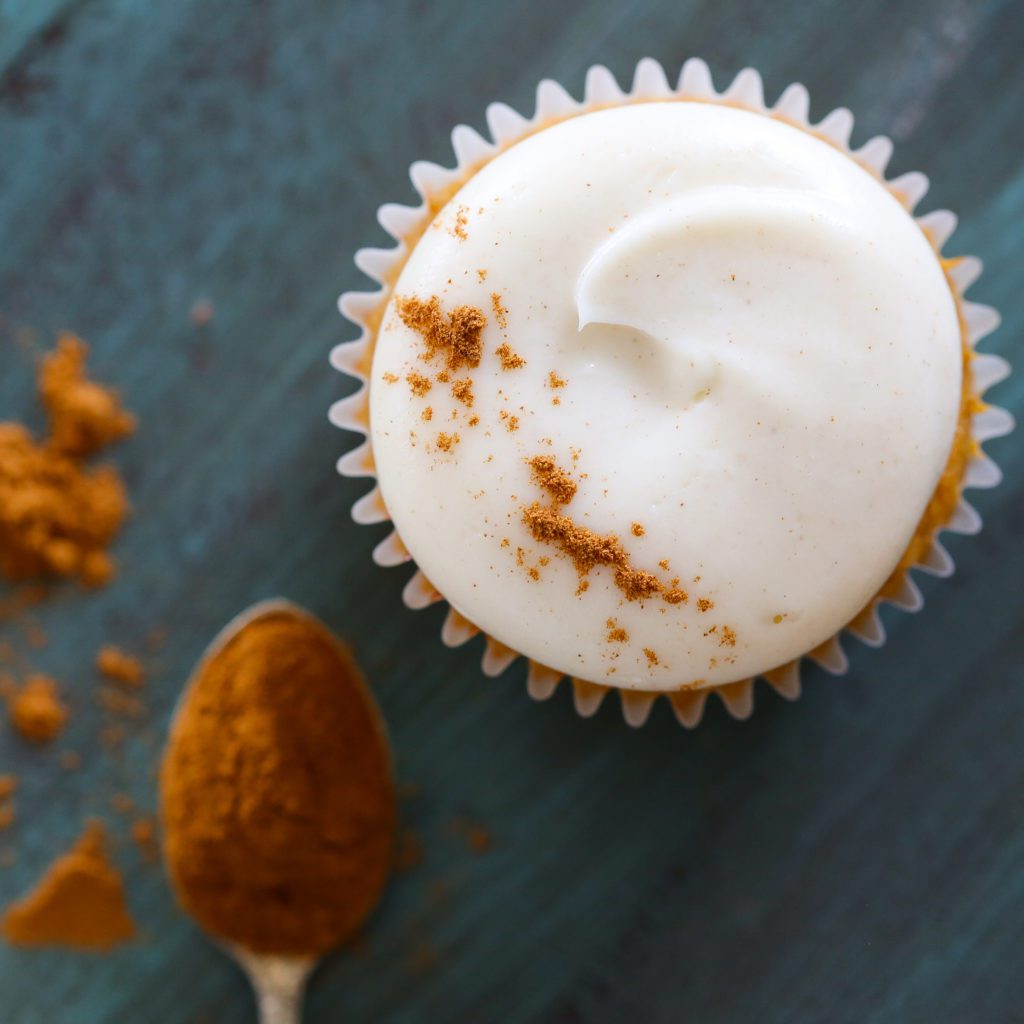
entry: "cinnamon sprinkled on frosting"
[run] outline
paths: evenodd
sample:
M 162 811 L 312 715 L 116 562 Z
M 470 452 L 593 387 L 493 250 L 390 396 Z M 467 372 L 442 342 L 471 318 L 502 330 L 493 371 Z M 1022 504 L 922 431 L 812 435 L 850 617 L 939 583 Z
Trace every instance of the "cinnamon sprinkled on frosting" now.
M 431 390 L 432 384 L 429 378 L 414 372 L 410 372 L 406 378 L 413 394 L 418 397 L 421 397 Z
M 445 452 L 449 452 L 453 447 L 459 443 L 461 437 L 456 433 L 451 435 L 444 432 L 439 432 L 435 440 L 435 443 L 438 449 Z
M 607 631 L 606 638 L 607 642 L 626 643 L 629 641 L 629 635 L 627 631 L 618 625 L 617 620 L 609 617 L 606 621 L 606 627 Z
M 554 458 L 549 455 L 539 455 L 527 460 L 532 472 L 534 481 L 551 495 L 557 504 L 567 504 L 571 502 L 576 493 L 577 486 L 568 473 L 558 467 Z
M 448 370 L 457 370 L 464 364 L 474 369 L 479 365 L 482 352 L 481 333 L 487 322 L 486 317 L 478 307 L 467 305 L 460 305 L 451 310 L 446 317 L 441 308 L 439 299 L 436 295 L 425 301 L 414 296 L 396 299 L 396 309 L 402 322 L 421 336 L 426 346 L 423 358 L 429 361 L 439 354 L 445 355 Z
M 679 579 L 674 579 L 667 586 L 654 574 L 633 566 L 628 553 L 619 538 L 613 534 L 602 536 L 580 525 L 559 510 L 558 506 L 570 504 L 576 492 L 576 485 L 567 472 L 559 468 L 553 456 L 539 455 L 528 460 L 535 482 L 550 494 L 555 504 L 548 508 L 537 502 L 523 508 L 523 521 L 537 541 L 555 546 L 572 560 L 580 577 L 579 596 L 589 587 L 585 577 L 597 566 L 606 566 L 614 570 L 614 582 L 629 601 L 636 601 L 659 595 L 669 604 L 685 603 L 688 599 L 686 592 L 678 587 Z
M 464 404 L 468 407 L 472 407 L 474 402 L 473 383 L 471 378 L 467 377 L 458 379 L 452 382 L 451 389 L 453 397 Z
M 500 293 L 494 291 L 491 295 L 492 307 L 497 322 L 500 328 L 505 329 L 508 327 L 508 309 L 502 304 Z
M 506 342 L 501 345 L 496 351 L 501 361 L 502 370 L 509 370 L 521 368 L 526 365 L 526 360 L 517 354 L 511 349 L 510 345 Z

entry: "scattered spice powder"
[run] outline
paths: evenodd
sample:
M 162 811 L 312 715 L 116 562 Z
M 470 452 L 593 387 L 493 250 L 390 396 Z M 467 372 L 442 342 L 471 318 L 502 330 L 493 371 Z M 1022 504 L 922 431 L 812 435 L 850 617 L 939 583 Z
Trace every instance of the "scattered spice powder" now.
M 55 681 L 50 677 L 39 674 L 33 674 L 27 677 L 23 685 L 8 696 L 8 710 L 12 724 L 22 737 L 37 744 L 49 743 L 60 734 L 66 724 L 68 709 L 60 700 Z
M 736 632 L 727 625 L 722 627 L 722 634 L 719 642 L 720 646 L 725 646 L 734 647 L 736 644 Z
M 549 374 L 548 381 L 549 386 L 553 389 L 559 389 L 565 387 L 567 383 L 567 381 L 559 376 L 553 369 Z
M 508 325 L 508 309 L 503 305 L 500 293 L 496 292 L 492 292 L 491 296 L 492 308 L 496 321 L 501 329 L 507 329 Z
M 17 787 L 17 778 L 12 775 L 0 775 L 0 832 L 12 826 L 15 820 L 15 812 L 14 797 Z
M 473 385 L 472 379 L 467 377 L 458 379 L 452 382 L 451 389 L 453 397 L 468 407 L 472 407 L 474 402 Z
M 704 613 L 714 608 L 714 602 L 706 598 L 699 598 L 696 602 L 696 606 L 699 612 Z
M 302 956 L 322 954 L 354 933 L 376 903 L 391 870 L 396 811 L 390 752 L 378 713 L 350 655 L 322 625 L 304 614 L 280 609 L 251 620 L 203 664 L 178 713 L 160 773 L 165 860 L 180 902 L 208 931 L 257 953 Z
M 113 576 L 113 563 L 105 550 L 117 533 L 128 511 L 127 498 L 118 472 L 110 465 L 88 470 L 79 461 L 48 444 L 37 444 L 25 428 L 16 423 L 0 423 L 0 573 L 14 581 L 46 576 L 76 577 L 88 585 L 104 585 Z
M 606 566 L 614 569 L 614 582 L 630 601 L 640 600 L 662 593 L 665 589 L 655 575 L 632 566 L 629 556 L 619 539 L 613 535 L 601 536 L 585 527 L 578 526 L 569 516 L 535 502 L 523 509 L 523 521 L 538 542 L 552 544 L 572 559 L 579 575 L 584 578 L 593 569 L 599 566 Z
M 633 522 L 631 525 L 631 534 L 636 537 L 641 537 L 645 535 L 645 528 L 638 522 Z
M 654 650 L 644 647 L 643 651 L 648 663 L 652 667 L 659 665 L 659 659 L 657 654 Z
M 433 295 L 427 302 L 415 297 L 397 298 L 396 303 L 397 314 L 405 325 L 420 335 L 426 347 L 423 357 L 429 361 L 439 354 L 445 355 L 448 370 L 457 371 L 464 364 L 473 369 L 479 365 L 482 353 L 481 334 L 487 322 L 485 315 L 477 306 L 461 305 L 451 310 L 446 318 L 442 311 L 438 297 Z
M 559 468 L 553 456 L 547 455 L 537 455 L 528 460 L 534 481 L 551 495 L 556 503 L 562 505 L 570 503 L 576 494 L 577 486 L 575 482 L 567 472 Z
M 458 433 L 450 434 L 443 432 L 439 432 L 435 440 L 436 447 L 440 450 L 445 452 L 449 452 L 460 442 L 460 436 Z
M 108 445 L 132 434 L 136 427 L 135 417 L 123 409 L 117 392 L 87 378 L 84 368 L 89 346 L 76 335 L 66 332 L 58 336 L 56 349 L 42 358 L 38 375 L 38 392 L 49 419 L 50 445 L 54 450 L 76 459 L 86 458 Z
M 386 383 L 391 384 L 397 383 L 400 379 L 399 376 L 391 372 L 387 372 L 383 373 L 382 378 Z
M 412 372 L 407 375 L 406 379 L 414 396 L 419 397 L 423 396 L 431 390 L 432 384 L 429 378 L 414 372 Z
M 431 406 L 426 406 L 421 413 L 421 419 L 427 422 L 431 421 L 433 416 L 433 410 Z
M 96 668 L 107 679 L 133 689 L 141 687 L 144 681 L 144 672 L 141 663 L 138 658 L 128 654 L 121 649 L 113 645 L 105 645 L 99 651 L 96 658 Z
M 28 896 L 8 908 L 2 920 L 3 934 L 8 941 L 17 945 L 54 945 L 89 951 L 103 951 L 134 938 L 135 927 L 125 904 L 123 879 L 107 855 L 104 829 L 98 821 L 91 821 L 74 847 L 51 865 L 38 885 Z
M 468 209 L 464 206 L 459 206 L 456 213 L 455 222 L 450 233 L 455 237 L 461 240 L 468 240 L 468 235 L 466 231 L 466 226 L 468 222 Z
M 517 354 L 511 349 L 510 345 L 506 342 L 499 346 L 495 353 L 500 359 L 502 370 L 511 370 L 520 368 L 526 365 L 526 360 Z
M 619 626 L 616 619 L 609 617 L 606 621 L 606 627 L 607 631 L 606 638 L 607 642 L 626 643 L 629 641 L 629 635 L 627 631 Z
M 480 268 L 476 270 L 478 278 L 481 283 L 486 280 L 488 273 L 486 269 Z

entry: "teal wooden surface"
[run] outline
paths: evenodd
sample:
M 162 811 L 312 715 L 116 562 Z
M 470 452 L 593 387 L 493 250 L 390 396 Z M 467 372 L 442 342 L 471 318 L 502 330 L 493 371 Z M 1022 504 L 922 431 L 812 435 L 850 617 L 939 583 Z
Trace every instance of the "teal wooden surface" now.
M 219 627 L 248 602 L 279 593 L 308 606 L 351 640 L 390 722 L 401 777 L 420 787 L 402 817 L 424 840 L 424 863 L 395 881 L 359 948 L 332 958 L 312 983 L 307 1021 L 442 1022 L 982 1022 L 1024 1021 L 1024 516 L 1020 436 L 988 446 L 1008 475 L 1001 489 L 973 495 L 987 525 L 979 539 L 950 539 L 959 570 L 951 581 L 923 580 L 924 613 L 885 615 L 891 639 L 881 652 L 851 645 L 852 673 L 841 681 L 808 671 L 803 698 L 791 706 L 759 689 L 753 720 L 736 724 L 715 706 L 696 733 L 683 733 L 660 707 L 644 731 L 627 731 L 610 703 L 592 722 L 576 718 L 566 693 L 541 706 L 525 698 L 521 667 L 492 682 L 478 674 L 479 646 L 449 652 L 439 644 L 440 609 L 412 614 L 399 601 L 407 571 L 374 569 L 369 552 L 385 531 L 353 526 L 347 510 L 366 486 L 336 477 L 333 461 L 355 441 L 326 424 L 326 407 L 351 387 L 326 366 L 330 346 L 352 335 L 333 309 L 338 292 L 365 284 L 350 261 L 355 248 L 386 241 L 373 216 L 380 202 L 412 200 L 406 169 L 415 158 L 449 162 L 448 129 L 462 120 L 482 129 L 485 103 L 497 98 L 529 110 L 536 80 L 552 75 L 578 94 L 587 65 L 601 60 L 621 76 L 648 54 L 674 70 L 690 54 L 708 58 L 720 84 L 748 62 L 762 70 L 770 99 L 794 78 L 809 85 L 815 117 L 842 103 L 858 116 L 855 141 L 888 132 L 898 145 L 890 171 L 924 170 L 933 182 L 922 209 L 950 206 L 962 219 L 949 251 L 976 252 L 988 266 L 971 297 L 1000 307 L 1005 324 L 983 347 L 1021 362 L 1024 189 L 1020 127 L 1024 22 L 1018 3 L 662 0 L 503 3 L 140 0 L 0 0 L 0 417 L 36 421 L 25 330 L 43 346 L 58 328 L 73 328 L 93 342 L 96 375 L 117 384 L 142 419 L 139 434 L 114 454 L 128 479 L 136 512 L 117 544 L 121 578 L 97 596 L 63 588 L 37 615 L 51 642 L 31 660 L 64 683 L 74 712 L 65 746 L 84 754 L 77 773 L 0 731 L 0 769 L 21 775 L 15 865 L 0 872 L 0 901 L 21 893 L 94 812 L 111 822 L 143 940 L 107 958 L 0 949 L 0 1020 L 14 1024 L 251 1022 L 254 1005 L 238 972 L 178 914 L 160 872 L 142 863 L 107 801 L 119 790 L 153 808 L 154 769 L 165 724 L 190 666 Z M 99 752 L 91 657 L 103 641 L 139 648 L 154 626 L 168 630 L 148 685 L 149 716 L 117 756 Z M 487 853 L 472 852 L 451 824 L 458 817 L 486 824 L 494 840 Z M 1021 416 L 1024 373 L 990 395 Z M 200 330 L 188 318 L 196 299 L 213 302 L 214 320 Z

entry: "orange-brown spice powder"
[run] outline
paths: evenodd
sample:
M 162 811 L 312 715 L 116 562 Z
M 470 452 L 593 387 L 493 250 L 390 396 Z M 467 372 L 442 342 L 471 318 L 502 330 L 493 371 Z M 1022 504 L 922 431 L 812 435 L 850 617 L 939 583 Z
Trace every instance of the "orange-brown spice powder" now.
M 304 956 L 321 954 L 353 934 L 377 901 L 391 869 L 397 807 L 389 751 L 380 721 L 352 660 L 323 627 L 303 616 L 284 611 L 269 613 L 249 623 L 206 662 L 180 708 L 160 773 L 165 861 L 180 902 L 209 932 L 259 953 Z
M 482 353 L 481 334 L 487 322 L 486 317 L 478 307 L 467 305 L 456 306 L 445 316 L 437 295 L 425 301 L 416 297 L 405 297 L 396 299 L 396 310 L 403 323 L 420 335 L 425 345 L 423 357 L 429 361 L 438 355 L 444 355 L 448 370 L 457 371 L 464 365 L 474 368 L 479 365 Z
M 43 744 L 52 741 L 62 732 L 70 712 L 60 699 L 55 681 L 47 675 L 33 674 L 26 678 L 22 686 L 14 688 L 7 696 L 8 712 L 12 725 L 23 738 L 37 744 Z
M 135 927 L 126 906 L 122 877 L 107 856 L 104 830 L 100 823 L 93 820 L 72 849 L 53 863 L 35 889 L 23 899 L 9 907 L 0 924 L 4 937 L 13 944 L 30 946 L 43 945 L 65 946 L 84 951 L 103 951 L 134 938 Z
M 144 670 L 139 659 L 112 645 L 104 645 L 96 655 L 96 670 L 107 679 L 129 688 L 139 688 L 144 683 Z
M 41 359 L 36 386 L 49 423 L 49 435 L 38 443 L 21 423 L 0 423 L 0 574 L 14 581 L 43 577 L 76 578 L 89 585 L 103 585 L 113 576 L 114 566 L 106 550 L 128 514 L 128 502 L 121 479 L 114 467 L 87 468 L 83 460 L 135 430 L 135 418 L 123 409 L 116 392 L 88 379 L 85 374 L 86 344 L 73 334 L 60 335 L 56 349 Z

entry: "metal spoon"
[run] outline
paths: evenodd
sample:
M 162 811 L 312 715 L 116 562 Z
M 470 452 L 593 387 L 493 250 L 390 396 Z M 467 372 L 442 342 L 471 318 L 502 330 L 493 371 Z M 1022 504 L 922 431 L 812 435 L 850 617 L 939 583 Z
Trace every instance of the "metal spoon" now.
M 256 954 L 238 945 L 215 938 L 216 943 L 233 958 L 247 976 L 256 995 L 260 1024 L 300 1024 L 306 982 L 319 962 L 315 957 L 296 957 Z M 259 602 L 235 616 L 216 636 L 200 658 L 188 679 L 177 704 L 171 723 L 172 731 L 186 696 L 209 662 L 243 629 L 258 619 L 271 615 L 291 615 L 316 625 L 344 651 L 344 647 L 333 632 L 320 620 L 304 609 L 284 599 L 276 598 Z M 385 724 L 374 699 L 368 690 L 363 690 L 364 701 L 372 713 L 381 743 L 390 758 L 390 745 Z M 357 676 L 352 679 L 354 685 L 363 686 L 361 679 Z
M 238 946 L 223 946 L 246 974 L 256 995 L 260 1024 L 299 1024 L 302 1014 L 302 1002 L 307 980 L 317 964 L 316 959 L 256 955 Z

